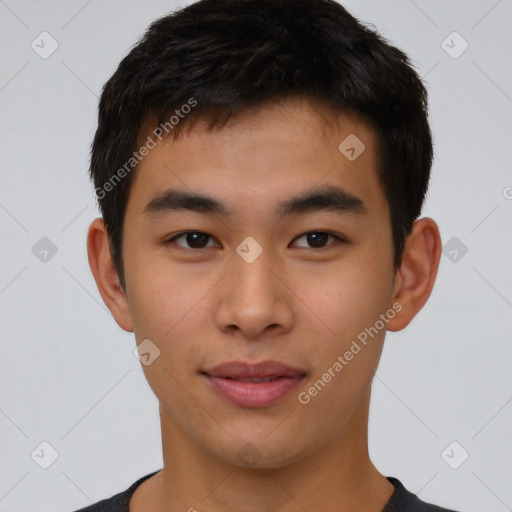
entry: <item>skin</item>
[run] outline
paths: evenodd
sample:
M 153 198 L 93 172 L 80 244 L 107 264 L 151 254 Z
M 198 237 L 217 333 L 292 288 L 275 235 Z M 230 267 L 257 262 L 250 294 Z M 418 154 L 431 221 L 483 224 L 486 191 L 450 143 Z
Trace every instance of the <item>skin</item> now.
M 125 215 L 123 257 L 127 290 L 120 289 L 102 218 L 93 220 L 87 237 L 89 260 L 101 297 L 122 329 L 135 333 L 137 344 L 148 338 L 161 350 L 160 356 L 142 369 L 160 404 L 164 468 L 137 488 L 130 502 L 131 512 L 220 511 L 288 512 L 300 510 L 354 512 L 362 510 L 380 512 L 393 493 L 393 485 L 373 466 L 368 453 L 367 435 L 371 382 L 378 365 L 386 330 L 403 330 L 425 304 L 434 284 L 442 248 L 437 224 L 430 218 L 417 219 L 407 240 L 401 268 L 394 270 L 389 208 L 377 175 L 376 137 L 373 128 L 355 115 L 344 115 L 329 129 L 320 108 L 297 98 L 237 116 L 219 131 L 209 132 L 201 121 L 175 141 L 160 142 L 142 161 L 136 171 Z M 271 359 L 305 370 L 307 376 L 299 388 L 268 408 L 251 409 L 236 406 L 212 390 L 199 371 L 233 359 L 254 362 Z M 364 215 L 335 211 L 308 212 L 279 220 L 273 215 L 278 202 L 322 185 L 337 185 L 362 199 L 369 211 Z M 213 196 L 234 211 L 230 217 L 182 211 L 150 216 L 143 214 L 145 206 L 156 194 L 172 187 Z M 318 380 L 350 346 L 360 332 L 374 324 L 395 302 L 402 310 L 305 406 L 296 397 Z M 352 163 L 337 148 L 351 132 L 365 143 L 366 150 Z M 166 239 L 185 231 L 201 231 L 211 236 L 205 249 L 191 249 L 185 237 L 165 246 Z M 235 252 L 238 245 L 250 235 L 264 250 L 250 265 Z M 345 244 L 328 237 L 322 250 L 309 245 L 305 232 L 328 232 L 346 239 Z M 260 457 L 256 465 L 248 468 L 236 455 L 247 442 L 256 446 Z

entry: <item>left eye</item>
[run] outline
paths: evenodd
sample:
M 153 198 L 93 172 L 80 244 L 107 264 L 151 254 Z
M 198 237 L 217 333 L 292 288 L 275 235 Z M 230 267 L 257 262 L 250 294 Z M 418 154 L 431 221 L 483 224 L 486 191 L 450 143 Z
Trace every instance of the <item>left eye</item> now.
M 294 240 L 299 240 L 304 238 L 309 245 L 293 244 L 300 247 L 315 248 L 323 248 L 327 245 L 333 245 L 331 244 L 327 244 L 327 241 L 330 237 L 338 241 L 343 241 L 338 237 L 326 232 L 314 231 L 303 234 Z
M 213 237 L 207 233 L 201 232 L 190 231 L 179 234 L 163 243 L 167 244 L 176 243 L 178 246 L 193 250 L 202 249 L 208 247 L 218 247 L 219 245 L 214 242 L 213 245 L 208 245 L 209 240 L 213 241 Z M 321 249 L 332 244 L 327 244 L 329 238 L 340 242 L 344 241 L 339 237 L 329 233 L 320 231 L 313 231 L 304 234 L 298 237 L 292 242 L 294 246 L 317 249 Z M 305 244 L 299 244 L 295 241 L 305 239 Z M 176 242 L 181 239 L 184 239 L 186 245 Z

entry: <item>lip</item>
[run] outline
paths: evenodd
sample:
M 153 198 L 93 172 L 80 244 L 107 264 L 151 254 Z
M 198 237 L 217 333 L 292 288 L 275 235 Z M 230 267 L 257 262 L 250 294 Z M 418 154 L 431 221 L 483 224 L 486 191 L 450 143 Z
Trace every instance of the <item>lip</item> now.
M 271 405 L 283 398 L 301 383 L 306 374 L 303 370 L 297 369 L 276 361 L 264 361 L 252 364 L 239 361 L 231 361 L 201 372 L 216 392 L 236 405 L 248 408 L 263 408 Z M 267 378 L 274 379 L 266 382 L 256 382 L 244 381 L 239 379 L 264 379 Z

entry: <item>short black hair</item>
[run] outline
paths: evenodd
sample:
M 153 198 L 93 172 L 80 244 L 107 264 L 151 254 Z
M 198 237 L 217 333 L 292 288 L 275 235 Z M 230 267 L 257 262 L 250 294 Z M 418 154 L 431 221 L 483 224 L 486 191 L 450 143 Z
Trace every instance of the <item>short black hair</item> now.
M 351 112 L 361 115 L 370 122 L 378 137 L 379 175 L 390 209 L 395 269 L 400 266 L 406 239 L 421 211 L 428 185 L 433 155 L 432 138 L 428 121 L 426 88 L 406 55 L 390 44 L 372 28 L 358 21 L 334 0 L 200 0 L 153 22 L 104 86 L 99 104 L 98 125 L 92 145 L 90 172 L 108 235 L 111 253 L 122 288 L 126 290 L 122 256 L 122 238 L 125 211 L 131 182 L 139 160 L 140 134 L 150 118 L 154 127 L 164 122 L 165 137 L 175 137 L 194 120 L 209 118 L 209 129 L 221 127 L 233 115 L 292 97 L 300 97 L 325 105 L 334 113 Z

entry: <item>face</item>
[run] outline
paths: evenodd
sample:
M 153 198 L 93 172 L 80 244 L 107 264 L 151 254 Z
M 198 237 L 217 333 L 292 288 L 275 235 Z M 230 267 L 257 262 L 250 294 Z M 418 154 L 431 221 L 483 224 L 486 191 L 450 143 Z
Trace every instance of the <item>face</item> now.
M 242 466 L 245 452 L 259 459 L 259 467 L 278 467 L 295 461 L 341 440 L 353 425 L 363 397 L 368 395 L 373 374 L 377 366 L 385 333 L 384 319 L 392 306 L 394 280 L 392 239 L 388 205 L 377 176 L 376 136 L 370 126 L 354 116 L 342 116 L 339 126 L 328 130 L 319 109 L 298 100 L 268 107 L 233 120 L 219 131 L 210 132 L 200 122 L 176 141 L 159 142 L 140 163 L 134 177 L 125 216 L 123 246 L 127 304 L 137 344 L 150 339 L 151 364 L 143 365 L 144 374 L 161 405 L 162 419 L 177 438 L 194 445 L 218 460 Z

